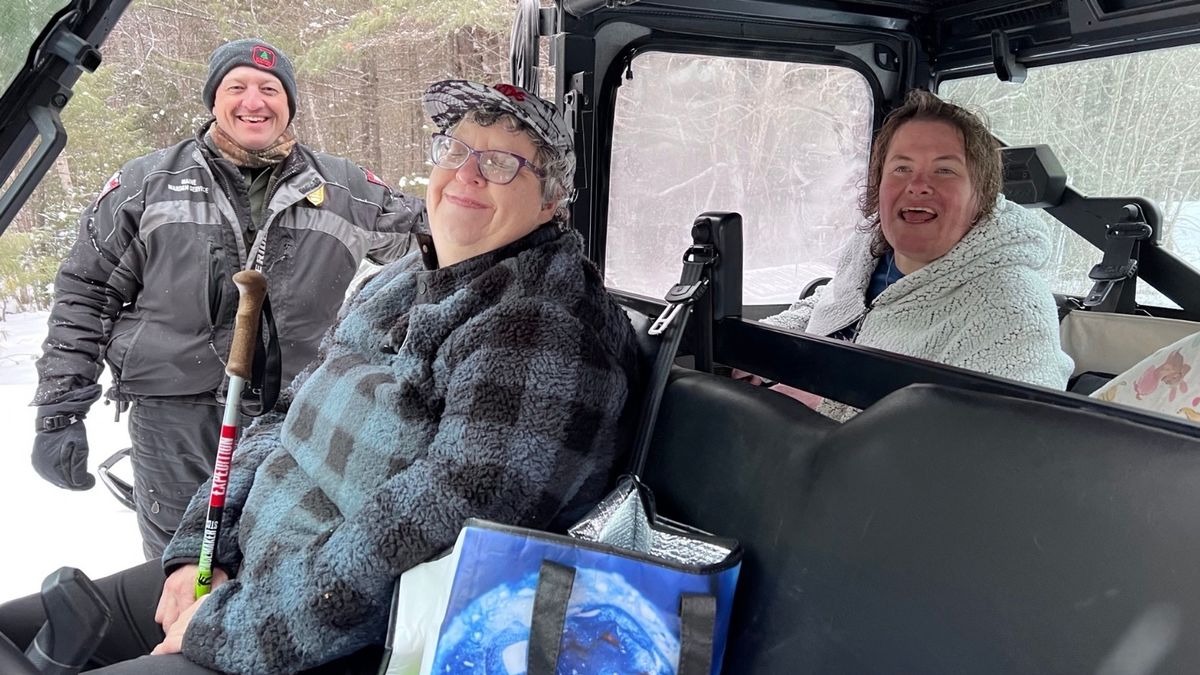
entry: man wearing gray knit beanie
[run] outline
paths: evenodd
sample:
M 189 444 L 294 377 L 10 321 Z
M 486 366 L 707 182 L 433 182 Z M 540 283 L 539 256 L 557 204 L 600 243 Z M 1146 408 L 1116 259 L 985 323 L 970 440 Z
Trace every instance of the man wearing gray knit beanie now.
M 229 73 L 236 68 L 247 67 L 275 76 L 286 95 L 289 112 L 289 120 L 295 117 L 297 106 L 296 86 L 294 68 L 287 56 L 263 40 L 250 38 L 229 42 L 217 48 L 210 57 L 208 74 L 202 93 L 202 99 L 207 109 L 213 109 L 217 88 Z
M 424 202 L 397 194 L 371 172 L 346 159 L 312 151 L 297 141 L 292 125 L 298 109 L 295 70 L 289 57 L 266 40 L 249 38 L 230 41 L 213 50 L 200 99 L 213 116 L 190 139 L 128 162 L 109 179 L 83 215 L 79 238 L 59 272 L 34 402 L 39 409 L 32 463 L 40 476 L 63 489 L 88 490 L 96 481 L 87 469 L 88 445 L 83 419 L 101 392 L 98 377 L 106 361 L 114 381 L 107 393 L 121 411 L 128 407 L 135 486 L 133 496 L 147 558 L 160 556 L 192 496 L 212 471 L 222 419 L 221 398 L 238 293 L 231 276 L 241 269 L 258 269 L 268 278 L 269 298 L 281 353 L 280 379 L 285 387 L 316 355 L 318 343 L 336 316 L 348 286 L 364 256 L 380 264 L 397 259 L 409 250 L 410 231 L 424 229 Z M 267 386 L 262 382 L 246 387 L 251 403 Z M 259 408 L 271 397 L 260 395 Z

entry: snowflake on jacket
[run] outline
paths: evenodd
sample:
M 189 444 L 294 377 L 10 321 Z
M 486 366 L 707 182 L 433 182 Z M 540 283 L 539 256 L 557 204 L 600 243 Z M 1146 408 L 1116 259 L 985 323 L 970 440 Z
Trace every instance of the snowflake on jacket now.
M 237 577 L 215 590 L 194 616 L 184 639 L 184 655 L 204 666 L 231 673 L 283 673 L 310 667 L 383 640 L 393 580 L 398 574 L 452 545 L 464 519 L 474 516 L 527 527 L 554 528 L 601 497 L 617 458 L 617 426 L 636 367 L 635 337 L 625 313 L 606 295 L 599 272 L 582 256 L 579 235 L 549 225 L 508 246 L 443 269 L 427 269 L 417 253 L 387 267 L 363 287 L 323 345 L 321 357 L 293 383 L 294 398 L 286 417 L 277 414 L 253 427 L 239 447 L 229 488 L 218 564 L 237 571 Z M 195 559 L 203 529 L 205 499 L 197 497 L 163 558 L 168 566 Z
M 1057 311 L 1051 289 L 1040 271 L 1050 257 L 1051 243 L 1048 226 L 1026 209 L 999 196 L 993 216 L 972 228 L 947 254 L 887 287 L 868 308 L 864 295 L 878 260 L 869 252 L 873 233 L 855 232 L 831 282 L 783 312 L 763 320 L 766 324 L 826 336 L 862 321 L 855 343 L 1055 389 L 1064 389 L 1074 364 L 1060 346 Z M 819 410 L 840 420 L 855 414 L 855 409 L 827 400 Z

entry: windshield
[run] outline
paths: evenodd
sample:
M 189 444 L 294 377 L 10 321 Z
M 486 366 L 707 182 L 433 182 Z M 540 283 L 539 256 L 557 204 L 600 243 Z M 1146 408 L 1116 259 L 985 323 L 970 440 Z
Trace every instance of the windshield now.
M 1086 196 L 1100 197 L 1142 196 L 1156 201 L 1164 217 L 1161 245 L 1200 268 L 1200 134 L 1196 133 L 1200 110 L 1200 84 L 1193 69 L 1200 54 L 1199 45 L 1030 69 L 1024 84 L 1003 83 L 992 75 L 945 82 L 938 91 L 951 100 L 986 112 L 994 134 L 1008 145 L 1048 144 L 1068 174 L 1069 183 Z M 1091 286 L 1087 271 L 1101 259 L 1101 252 L 1065 228 L 1055 228 L 1060 232 L 1052 274 L 1056 291 L 1081 295 Z M 1139 303 L 1172 307 L 1169 301 L 1146 284 L 1138 284 Z
M 0 14 L 0 78 L 3 82 L 0 91 L 7 90 L 27 60 L 30 46 L 56 13 L 67 4 L 62 0 L 10 0 L 6 4 L 5 11 Z

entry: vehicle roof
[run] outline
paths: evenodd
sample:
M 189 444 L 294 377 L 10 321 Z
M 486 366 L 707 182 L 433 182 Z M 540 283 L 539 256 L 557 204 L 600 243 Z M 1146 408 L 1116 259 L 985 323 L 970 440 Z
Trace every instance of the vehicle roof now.
M 1002 31 L 1019 63 L 1030 66 L 1200 42 L 1200 0 L 917 0 L 910 2 L 876 0 L 616 0 L 623 6 L 602 11 L 623 13 L 668 12 L 701 14 L 708 18 L 723 15 L 740 19 L 829 24 L 906 32 L 919 37 L 933 74 L 938 77 L 968 71 L 976 72 L 992 65 L 992 32 Z M 596 0 L 559 0 L 569 13 L 574 6 L 582 14 L 599 9 Z

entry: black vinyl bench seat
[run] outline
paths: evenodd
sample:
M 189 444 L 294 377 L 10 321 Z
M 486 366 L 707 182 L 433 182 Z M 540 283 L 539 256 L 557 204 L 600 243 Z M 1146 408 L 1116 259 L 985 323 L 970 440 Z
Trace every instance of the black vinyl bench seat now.
M 913 385 L 892 394 L 841 426 L 778 394 L 712 375 L 676 369 L 666 390 L 645 476 L 664 515 L 743 542 L 745 556 L 725 660 L 725 673 L 1200 673 L 1200 548 L 1200 439 L 1153 425 L 1106 416 L 1094 406 L 1077 408 L 930 385 Z M 1118 667 L 1129 658 L 1142 665 L 1136 671 Z

